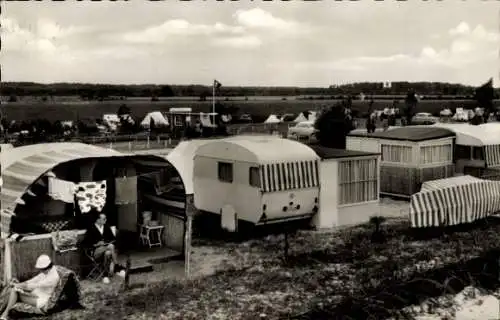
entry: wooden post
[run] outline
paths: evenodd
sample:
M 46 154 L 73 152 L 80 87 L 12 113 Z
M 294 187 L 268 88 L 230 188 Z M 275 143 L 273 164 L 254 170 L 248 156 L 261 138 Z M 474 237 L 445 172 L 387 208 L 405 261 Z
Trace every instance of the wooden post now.
M 146 148 L 150 149 L 149 148 L 150 144 L 150 139 L 149 134 L 147 138 L 147 143 Z
M 188 215 L 187 218 L 187 223 L 185 237 L 185 275 L 186 279 L 190 279 L 191 273 L 191 267 L 190 263 L 191 253 L 191 244 L 192 224 L 192 215 Z
M 132 143 L 130 140 L 128 143 L 128 148 L 130 152 L 132 149 Z
M 129 287 L 130 276 L 131 262 L 130 253 L 127 253 L 126 263 L 125 276 L 124 282 L 123 285 L 123 291 L 127 291 Z
M 288 261 L 289 247 L 289 231 L 287 227 L 285 227 L 284 236 L 284 261 L 286 262 Z

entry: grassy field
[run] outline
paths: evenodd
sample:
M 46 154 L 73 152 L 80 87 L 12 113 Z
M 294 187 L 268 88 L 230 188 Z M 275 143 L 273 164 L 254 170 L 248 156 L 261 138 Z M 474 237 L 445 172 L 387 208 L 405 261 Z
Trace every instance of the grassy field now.
M 23 102 L 3 104 L 2 109 L 3 114 L 10 120 L 27 120 L 44 118 L 51 121 L 62 120 L 74 120 L 78 118 L 101 118 L 104 113 L 116 113 L 120 105 L 124 103 L 130 108 L 134 117 L 141 118 L 151 111 L 167 111 L 173 107 L 191 107 L 194 112 L 210 112 L 212 105 L 210 101 L 160 101 L 156 102 L 144 101 L 108 101 L 100 102 L 95 101 L 84 104 L 71 104 L 43 102 L 31 103 L 23 103 Z M 337 100 L 272 100 L 258 99 L 260 100 L 236 101 L 223 101 L 224 105 L 238 107 L 240 113 L 249 113 L 253 115 L 266 116 L 270 114 L 298 113 L 305 110 L 312 110 L 334 104 Z M 419 103 L 417 112 L 426 112 L 437 113 L 444 108 L 454 109 L 458 107 L 469 108 L 475 108 L 476 102 L 469 100 L 424 100 Z M 353 101 L 353 108 L 362 113 L 366 112 L 368 108 L 368 101 Z M 375 100 L 374 109 L 382 109 L 386 107 L 392 107 L 392 100 Z M 495 101 L 496 106 L 500 108 L 500 101 Z M 403 103 L 399 103 L 399 107 L 403 107 Z
M 470 285 L 488 290 L 496 290 L 499 285 L 497 271 L 499 219 L 493 218 L 467 227 L 432 236 L 410 232 L 407 222 L 403 219 L 388 220 L 384 228 L 387 239 L 385 243 L 373 243 L 370 238 L 374 227 L 368 224 L 349 228 L 339 231 L 317 232 L 303 231 L 290 238 L 290 257 L 285 261 L 282 256 L 283 236 L 273 236 L 241 243 L 198 241 L 194 242 L 194 247 L 211 246 L 224 249 L 232 258 L 225 263 L 224 269 L 211 276 L 190 280 L 172 280 L 146 284 L 124 293 L 105 289 L 89 292 L 85 296 L 86 310 L 66 311 L 50 316 L 56 320 L 81 319 L 290 319 L 385 319 L 389 317 L 400 319 L 412 319 L 420 310 L 407 307 L 426 302 L 425 311 L 438 310 L 445 302 L 437 298 L 456 293 Z M 454 319 L 451 313 L 447 319 Z

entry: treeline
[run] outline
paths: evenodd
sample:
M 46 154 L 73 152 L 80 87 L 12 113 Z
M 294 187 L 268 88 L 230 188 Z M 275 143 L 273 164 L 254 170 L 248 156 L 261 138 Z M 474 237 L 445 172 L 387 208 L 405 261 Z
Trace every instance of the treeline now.
M 43 96 L 47 97 L 62 96 L 78 96 L 85 100 L 134 97 L 199 97 L 201 101 L 212 95 L 212 87 L 201 85 L 155 85 L 151 84 L 135 85 L 118 85 L 100 84 L 66 83 L 43 84 L 27 82 L 6 82 L 0 84 L 0 95 L 5 96 Z M 436 96 L 459 96 L 465 98 L 473 98 L 475 87 L 458 84 L 433 82 L 392 82 L 390 87 L 384 87 L 383 83 L 363 82 L 337 86 L 304 88 L 296 87 L 245 87 L 223 86 L 217 90 L 219 96 L 233 97 L 238 96 L 246 97 L 257 96 L 302 96 L 321 95 L 325 96 L 340 95 L 358 95 L 363 92 L 368 98 L 371 96 L 404 95 L 412 89 L 420 95 Z M 496 95 L 500 95 L 500 89 L 496 89 Z

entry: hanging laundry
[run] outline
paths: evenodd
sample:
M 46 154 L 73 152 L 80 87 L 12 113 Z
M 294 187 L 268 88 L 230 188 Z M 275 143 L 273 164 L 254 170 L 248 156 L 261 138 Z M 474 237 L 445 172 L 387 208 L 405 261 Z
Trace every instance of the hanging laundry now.
M 49 177 L 48 180 L 49 184 L 48 189 L 48 195 L 53 199 L 62 201 L 66 203 L 74 203 L 75 183 L 55 178 L 56 177 Z
M 137 175 L 132 177 L 116 178 L 115 181 L 115 204 L 121 205 L 122 204 L 132 204 L 137 203 Z
M 76 197 L 81 213 L 87 213 L 93 209 L 94 207 L 98 212 L 102 211 L 106 203 L 106 195 L 107 185 L 105 180 L 101 181 L 95 182 L 81 182 L 76 185 Z

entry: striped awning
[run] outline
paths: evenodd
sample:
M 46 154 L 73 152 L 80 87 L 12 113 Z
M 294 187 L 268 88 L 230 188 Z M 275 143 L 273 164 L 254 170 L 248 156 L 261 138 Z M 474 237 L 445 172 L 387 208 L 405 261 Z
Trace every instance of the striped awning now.
M 484 181 L 484 180 L 468 175 L 460 176 L 447 178 L 428 181 L 423 182 L 422 186 L 420 191 L 429 191 L 439 189 L 456 186 L 469 184 L 472 183 Z
M 273 192 L 294 189 L 312 188 L 319 186 L 318 165 L 318 160 L 310 160 L 308 161 L 299 161 L 289 162 L 271 163 L 265 164 L 260 166 L 260 172 L 262 188 L 263 192 Z
M 0 197 L 2 209 L 7 209 L 14 210 L 16 203 L 33 183 L 37 181 L 43 174 L 52 169 L 59 164 L 70 161 L 87 158 L 97 158 L 119 156 L 128 156 L 115 150 L 79 143 L 46 143 L 48 144 L 31 145 L 11 149 L 7 152 L 1 154 L 1 173 L 3 181 Z
M 485 148 L 485 158 L 487 167 L 493 167 L 500 166 L 500 145 L 486 145 Z
M 439 188 L 420 192 L 412 195 L 410 206 L 410 215 L 411 227 L 416 228 L 429 227 L 448 226 L 472 222 L 496 213 L 500 211 L 500 181 L 494 181 L 482 180 L 482 181 Z

